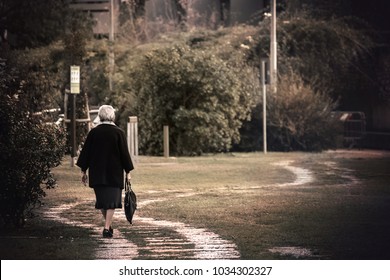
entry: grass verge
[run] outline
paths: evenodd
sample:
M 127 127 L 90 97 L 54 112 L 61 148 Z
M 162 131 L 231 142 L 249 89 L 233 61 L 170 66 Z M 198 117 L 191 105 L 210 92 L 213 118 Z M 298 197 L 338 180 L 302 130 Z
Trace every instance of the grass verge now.
M 237 244 L 242 259 L 390 259 L 390 220 L 387 216 L 390 211 L 390 183 L 389 176 L 390 158 L 388 154 L 365 151 L 338 151 L 317 154 L 295 153 L 246 153 L 215 155 L 190 158 L 176 158 L 140 157 L 132 174 L 133 187 L 137 193 L 139 201 L 157 200 L 140 208 L 138 214 L 147 217 L 180 222 L 208 229 Z M 0 239 L 2 259 L 91 259 L 97 244 L 90 236 L 89 230 L 36 218 L 29 221 L 24 229 L 2 229 Z M 59 184 L 58 188 L 47 191 L 46 206 L 77 201 L 81 199 L 93 200 L 92 190 L 80 184 L 80 172 L 75 168 L 70 168 L 67 160 L 54 172 Z M 282 254 L 274 248 L 304 248 L 310 251 L 309 255 Z M 101 223 L 99 214 L 91 205 L 91 220 L 99 227 Z M 298 177 L 293 168 L 298 168 L 308 180 L 291 184 Z M 133 231 L 132 236 L 139 246 L 143 244 L 142 239 Z M 124 223 L 117 225 L 126 232 Z M 77 216 L 68 218 L 81 219 Z

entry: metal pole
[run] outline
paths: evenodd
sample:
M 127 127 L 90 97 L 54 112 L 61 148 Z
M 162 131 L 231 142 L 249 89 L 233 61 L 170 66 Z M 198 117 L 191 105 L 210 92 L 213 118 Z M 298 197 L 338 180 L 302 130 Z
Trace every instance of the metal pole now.
M 267 152 L 267 129 L 266 110 L 266 78 L 265 80 L 266 72 L 266 61 L 264 60 L 262 60 L 261 67 L 261 80 L 263 95 L 263 151 L 265 155 Z
M 114 0 L 111 0 L 110 3 L 110 22 L 109 39 L 110 43 L 109 50 L 109 72 L 110 70 L 109 77 L 109 89 L 111 93 L 113 90 L 113 83 L 112 79 L 114 68 L 114 55 L 113 48 L 115 32 L 115 28 L 114 11 Z
M 276 28 L 276 0 L 271 0 L 271 22 L 270 43 L 270 83 L 272 92 L 276 93 L 277 87 L 277 49 Z
M 75 65 L 71 65 L 70 68 L 70 83 L 71 105 L 71 140 L 71 167 L 75 167 L 75 162 L 77 155 L 77 151 L 76 128 L 76 94 L 80 94 L 80 67 Z
M 71 160 L 71 167 L 74 167 L 77 156 L 77 152 L 76 135 L 76 98 L 75 94 L 71 94 L 72 103 L 71 114 L 71 141 L 72 145 Z

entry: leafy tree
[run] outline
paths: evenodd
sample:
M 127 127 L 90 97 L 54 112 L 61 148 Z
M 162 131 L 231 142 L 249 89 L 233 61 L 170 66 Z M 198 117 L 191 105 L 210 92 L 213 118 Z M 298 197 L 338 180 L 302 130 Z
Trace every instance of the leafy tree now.
M 186 71 L 186 57 L 183 53 L 214 55 L 214 57 L 232 69 L 247 69 L 246 63 L 260 68 L 260 59 L 269 55 L 269 22 L 265 20 L 257 27 L 237 27 L 221 29 L 215 31 L 205 30 L 174 35 L 167 35 L 162 39 L 127 52 L 127 59 L 121 61 L 120 66 L 127 74 L 122 77 L 122 91 L 128 93 L 117 96 L 117 104 L 132 114 L 143 114 L 141 108 L 150 108 L 140 121 L 152 128 L 153 134 L 144 139 L 154 144 L 148 146 L 154 154 L 161 146 L 161 126 L 163 122 L 170 124 L 175 122 L 183 125 L 190 120 L 201 119 L 199 111 L 190 116 L 190 111 L 181 112 L 181 101 L 175 97 L 173 93 L 165 93 L 166 89 L 176 88 L 183 96 L 187 91 L 182 85 L 182 80 L 189 80 L 193 78 L 183 78 L 184 74 L 188 76 L 195 75 L 196 71 Z M 303 83 L 303 90 L 313 94 L 303 94 L 306 101 L 317 96 L 321 105 L 331 107 L 326 96 L 331 96 L 334 101 L 344 101 L 352 93 L 356 93 L 356 83 L 344 83 L 345 80 L 355 80 L 362 77 L 361 61 L 369 52 L 373 45 L 372 41 L 364 30 L 368 27 L 362 22 L 353 18 L 315 18 L 306 13 L 292 16 L 287 13 L 278 19 L 278 61 L 279 79 L 289 81 L 293 84 Z M 261 110 L 260 97 L 254 100 L 257 106 L 253 109 L 252 103 L 247 109 L 251 111 L 251 123 L 246 122 L 240 131 L 241 142 L 236 149 L 258 149 L 261 142 Z M 278 129 L 276 124 L 273 129 L 274 147 L 280 149 L 288 149 L 287 143 L 292 143 L 291 149 L 318 150 L 331 146 L 328 137 L 314 145 L 314 140 L 301 141 L 300 134 L 308 138 L 306 132 L 301 132 L 298 136 L 291 133 L 287 138 L 286 130 Z M 190 141 L 181 136 L 172 139 L 171 145 L 178 153 L 182 153 L 177 143 L 190 142 L 197 136 L 194 131 L 184 133 L 175 127 L 171 129 L 171 134 L 189 135 Z M 181 42 L 190 50 L 179 54 L 177 60 L 174 51 L 164 58 L 170 46 L 174 46 Z M 168 109 L 173 108 L 168 119 L 163 113 L 156 116 L 153 112 L 160 106 Z M 163 93 L 168 99 L 161 104 L 161 96 L 145 98 L 145 94 L 157 91 Z M 165 49 L 161 54 L 158 50 L 148 55 L 150 62 L 145 58 L 142 49 Z M 215 75 L 208 76 L 216 81 L 225 79 L 224 75 L 218 74 L 214 67 Z M 285 115 L 279 114 L 280 118 L 290 118 L 293 110 L 285 110 Z M 257 79 L 252 79 L 246 83 L 256 89 Z M 168 84 L 169 78 L 178 76 L 178 82 Z M 135 109 L 126 103 L 126 99 L 133 104 L 143 104 Z M 202 109 L 204 120 L 210 112 Z M 298 77 L 293 80 L 287 79 L 291 73 Z M 215 60 L 205 58 L 205 65 Z M 274 107 L 282 106 L 276 98 Z M 300 112 L 305 115 L 306 107 L 301 107 Z M 294 108 L 294 98 L 288 98 Z M 219 124 L 211 123 L 217 130 Z M 204 151 L 218 151 L 218 149 L 205 150 Z M 156 65 L 157 61 L 167 60 Z M 228 146 L 237 142 L 232 140 Z M 308 115 L 312 114 L 308 106 Z M 146 76 L 144 69 L 149 69 Z M 318 142 L 321 137 L 314 137 Z M 196 63 L 188 63 L 194 67 Z M 208 130 L 204 134 L 212 134 Z M 138 85 L 133 79 L 139 80 Z M 241 77 L 239 72 L 236 77 Z M 197 147 L 201 146 L 194 142 Z M 179 69 L 178 73 L 173 71 Z
M 146 35 L 144 26 L 145 22 L 145 4 L 146 0 L 128 0 L 130 1 L 125 1 L 121 3 L 119 20 L 120 26 L 120 32 L 119 36 L 122 40 L 124 39 L 130 41 L 141 41 L 145 40 Z
M 346 84 L 344 80 L 355 79 L 357 74 L 363 79 L 365 70 L 360 62 L 369 55 L 374 45 L 371 37 L 367 33 L 368 25 L 356 18 L 313 18 L 308 11 L 292 15 L 286 14 L 278 19 L 278 70 L 280 75 L 288 74 L 292 69 L 302 77 L 304 81 L 316 90 L 323 91 L 324 89 L 336 100 L 346 95 L 351 91 L 357 92 L 351 83 Z M 261 24 L 258 34 L 253 37 L 252 54 L 249 59 L 255 62 L 260 61 L 260 57 L 269 57 L 269 25 L 266 21 Z
M 68 11 L 68 1 L 64 0 L 52 0 L 48 1 L 44 0 L 27 1 L 23 0 L 2 0 L 0 3 L 0 29 L 7 30 L 11 38 L 10 39 L 12 47 L 21 48 L 29 47 L 29 48 L 47 45 L 61 37 L 64 31 L 64 19 L 66 18 Z
M 209 51 L 192 49 L 185 45 L 181 45 L 152 51 L 141 57 L 132 67 L 127 69 L 126 79 L 128 96 L 132 94 L 132 100 L 136 101 L 135 113 L 139 118 L 140 150 L 146 154 L 158 154 L 162 152 L 162 125 L 170 125 L 171 150 L 173 154 L 184 155 L 193 155 L 208 152 L 217 152 L 229 150 L 233 144 L 241 139 L 238 131 L 243 121 L 248 118 L 251 109 L 255 102 L 256 84 L 252 69 L 244 65 L 240 59 L 231 62 L 222 60 Z
M 88 119 L 87 107 L 90 81 L 94 81 L 95 76 L 93 72 L 94 68 L 92 61 L 94 61 L 94 55 L 102 53 L 99 51 L 89 51 L 87 47 L 92 38 L 92 20 L 80 11 L 72 11 L 65 19 L 64 25 L 65 29 L 62 39 L 51 49 L 50 56 L 53 63 L 50 70 L 55 73 L 57 86 L 61 93 L 62 100 L 65 100 L 65 94 L 70 92 L 70 66 L 75 65 L 80 66 L 80 94 L 73 95 L 69 96 L 66 113 L 69 119 L 71 115 L 72 102 L 72 98 L 76 98 L 76 118 L 81 119 Z M 86 122 L 81 123 L 77 123 L 77 144 L 83 141 L 88 130 L 88 126 Z M 101 67 L 99 71 L 104 71 L 106 67 Z M 65 111 L 64 106 L 62 101 L 61 108 Z M 70 131 L 70 126 L 67 130 Z
M 310 83 L 317 90 L 321 90 L 326 89 L 332 95 L 335 100 L 343 96 L 350 91 L 356 92 L 355 88 L 349 88 L 345 81 L 356 78 L 356 73 L 362 77 L 365 70 L 359 62 L 366 56 L 368 56 L 373 46 L 373 42 L 363 29 L 368 27 L 357 19 L 349 18 L 341 18 L 324 21 L 308 17 L 304 20 L 299 19 L 291 21 L 282 28 L 280 32 L 281 39 L 280 43 L 282 64 L 281 69 L 282 73 L 288 73 L 290 68 L 296 69 L 300 74 L 306 83 Z
M 366 79 L 362 65 L 373 46 L 373 41 L 366 33 L 366 25 L 355 18 L 330 18 L 326 20 L 312 17 L 306 13 L 293 16 L 285 15 L 278 19 L 278 61 L 279 85 L 276 95 L 270 95 L 268 105 L 272 109 L 268 109 L 270 136 L 269 142 L 272 149 L 291 150 L 320 150 L 332 147 L 331 139 L 336 141 L 330 128 L 333 124 L 327 121 L 329 117 L 328 108 L 336 109 L 336 104 L 331 102 L 337 101 L 338 107 L 347 104 L 351 107 L 351 100 L 355 100 L 359 93 L 358 81 Z M 251 121 L 245 123 L 241 131 L 243 141 L 235 148 L 248 150 L 261 149 L 262 145 L 262 108 L 261 103 L 253 110 Z M 249 47 L 248 60 L 260 67 L 259 63 L 262 57 L 267 57 L 269 52 L 269 23 L 264 21 L 256 34 L 244 42 Z M 326 124 L 318 131 L 313 130 L 314 124 L 304 116 L 309 116 L 318 123 L 324 122 Z M 321 106 L 326 109 L 328 113 L 315 115 L 315 109 L 322 113 Z M 298 114 L 302 114 L 302 118 L 297 118 Z
M 351 9 L 352 0 L 296 0 L 283 0 L 281 1 L 288 12 L 292 14 L 300 14 L 302 10 L 307 10 L 307 9 L 311 10 L 313 14 L 317 17 L 318 16 L 323 17 L 324 15 L 331 16 L 336 16 L 334 15 L 341 16 L 350 15 Z
M 14 69 L 17 69 L 18 75 L 23 84 L 23 98 L 26 103 L 25 105 L 29 112 L 38 112 L 46 109 L 59 108 L 62 100 L 59 90 L 56 75 L 53 71 L 52 66 L 53 62 L 51 59 L 49 54 L 51 49 L 50 47 L 43 47 L 27 50 L 15 50 L 11 51 L 6 62 L 8 65 L 12 65 Z
M 31 214 L 31 210 L 40 203 L 40 199 L 46 195 L 42 185 L 52 189 L 56 184 L 50 170 L 55 166 L 59 165 L 64 154 L 64 132 L 58 127 L 46 124 L 35 115 L 31 109 L 31 97 L 38 98 L 39 94 L 31 91 L 40 90 L 29 86 L 30 80 L 26 79 L 15 68 L 1 67 L 0 72 L 0 177 L 0 224 L 7 225 L 12 223 L 19 227 L 24 224 L 26 218 Z M 37 100 L 37 105 L 41 102 Z
M 120 21 L 120 31 L 118 38 L 129 42 L 152 42 L 163 34 L 166 35 L 173 32 L 199 29 L 201 26 L 208 29 L 217 29 L 222 26 L 230 26 L 231 7 L 230 0 L 197 1 L 179 0 L 162 0 L 158 2 L 159 4 L 151 8 L 155 14 L 153 18 L 146 18 L 145 11 L 146 0 L 130 0 L 122 2 L 121 6 Z
M 73 64 L 82 65 L 82 93 L 79 98 L 80 104 L 78 108 L 82 109 L 76 116 L 80 118 L 85 118 L 87 69 L 88 55 L 86 49 L 86 44 L 90 33 L 90 22 L 85 20 L 85 16 L 78 12 L 68 13 L 61 24 L 64 28 L 59 30 L 63 41 L 47 46 L 25 50 L 11 50 L 4 61 L 5 68 L 1 69 L 0 77 L 1 81 L 0 112 L 1 123 L 0 138 L 1 155 L 0 164 L 1 173 L 0 184 L 0 193 L 1 213 L 0 222 L 5 224 L 12 222 L 17 226 L 23 225 L 26 217 L 32 215 L 31 209 L 40 204 L 40 199 L 45 195 L 44 186 L 51 189 L 57 184 L 49 171 L 60 163 L 65 151 L 66 135 L 62 128 L 47 123 L 35 113 L 44 109 L 63 107 L 63 95 L 69 86 L 69 66 Z M 35 46 L 46 42 L 39 41 Z M 79 137 L 83 135 L 80 128 Z

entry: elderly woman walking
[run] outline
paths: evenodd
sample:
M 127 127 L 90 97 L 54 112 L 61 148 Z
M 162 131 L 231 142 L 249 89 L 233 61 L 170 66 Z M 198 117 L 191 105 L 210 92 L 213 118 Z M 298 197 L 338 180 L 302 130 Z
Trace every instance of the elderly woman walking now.
M 122 208 L 122 190 L 124 187 L 124 173 L 126 173 L 126 179 L 131 180 L 130 172 L 134 167 L 128 149 L 124 131 L 115 125 L 115 111 L 112 106 L 104 105 L 99 108 L 98 115 L 100 119 L 100 123 L 88 133 L 85 143 L 76 164 L 81 168 L 82 174 L 82 182 L 86 185 L 88 181 L 87 170 L 89 174 L 89 186 L 94 189 L 96 199 L 95 208 L 100 209 L 105 221 L 103 232 L 103 237 L 108 238 L 113 237 L 113 230 L 111 226 L 116 207 L 117 208 Z

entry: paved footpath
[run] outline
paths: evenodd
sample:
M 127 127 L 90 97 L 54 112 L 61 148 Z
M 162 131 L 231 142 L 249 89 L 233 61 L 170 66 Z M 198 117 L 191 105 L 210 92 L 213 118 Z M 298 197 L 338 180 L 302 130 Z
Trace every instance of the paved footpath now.
M 159 220 L 136 215 L 134 219 L 136 222 L 131 226 L 131 230 L 137 231 L 137 236 L 141 236 L 146 245 L 139 247 L 124 236 L 120 230 L 116 229 L 112 239 L 102 238 L 101 228 L 91 223 L 88 218 L 91 214 L 90 207 L 76 207 L 84 204 L 93 205 L 93 202 L 85 200 L 74 204 L 65 204 L 56 206 L 46 210 L 43 214 L 44 218 L 69 225 L 76 226 L 88 229 L 93 229 L 94 233 L 91 237 L 96 239 L 98 246 L 95 252 L 94 259 L 203 259 L 238 259 L 240 256 L 235 244 L 206 229 L 193 227 L 184 223 Z M 123 211 L 116 211 L 115 219 L 127 220 L 126 219 Z M 79 217 L 77 221 L 64 217 L 64 213 L 70 217 Z M 154 201 L 145 201 L 138 206 L 149 203 Z M 80 213 L 80 208 L 85 209 L 85 213 Z M 172 234 L 163 234 L 169 230 Z

